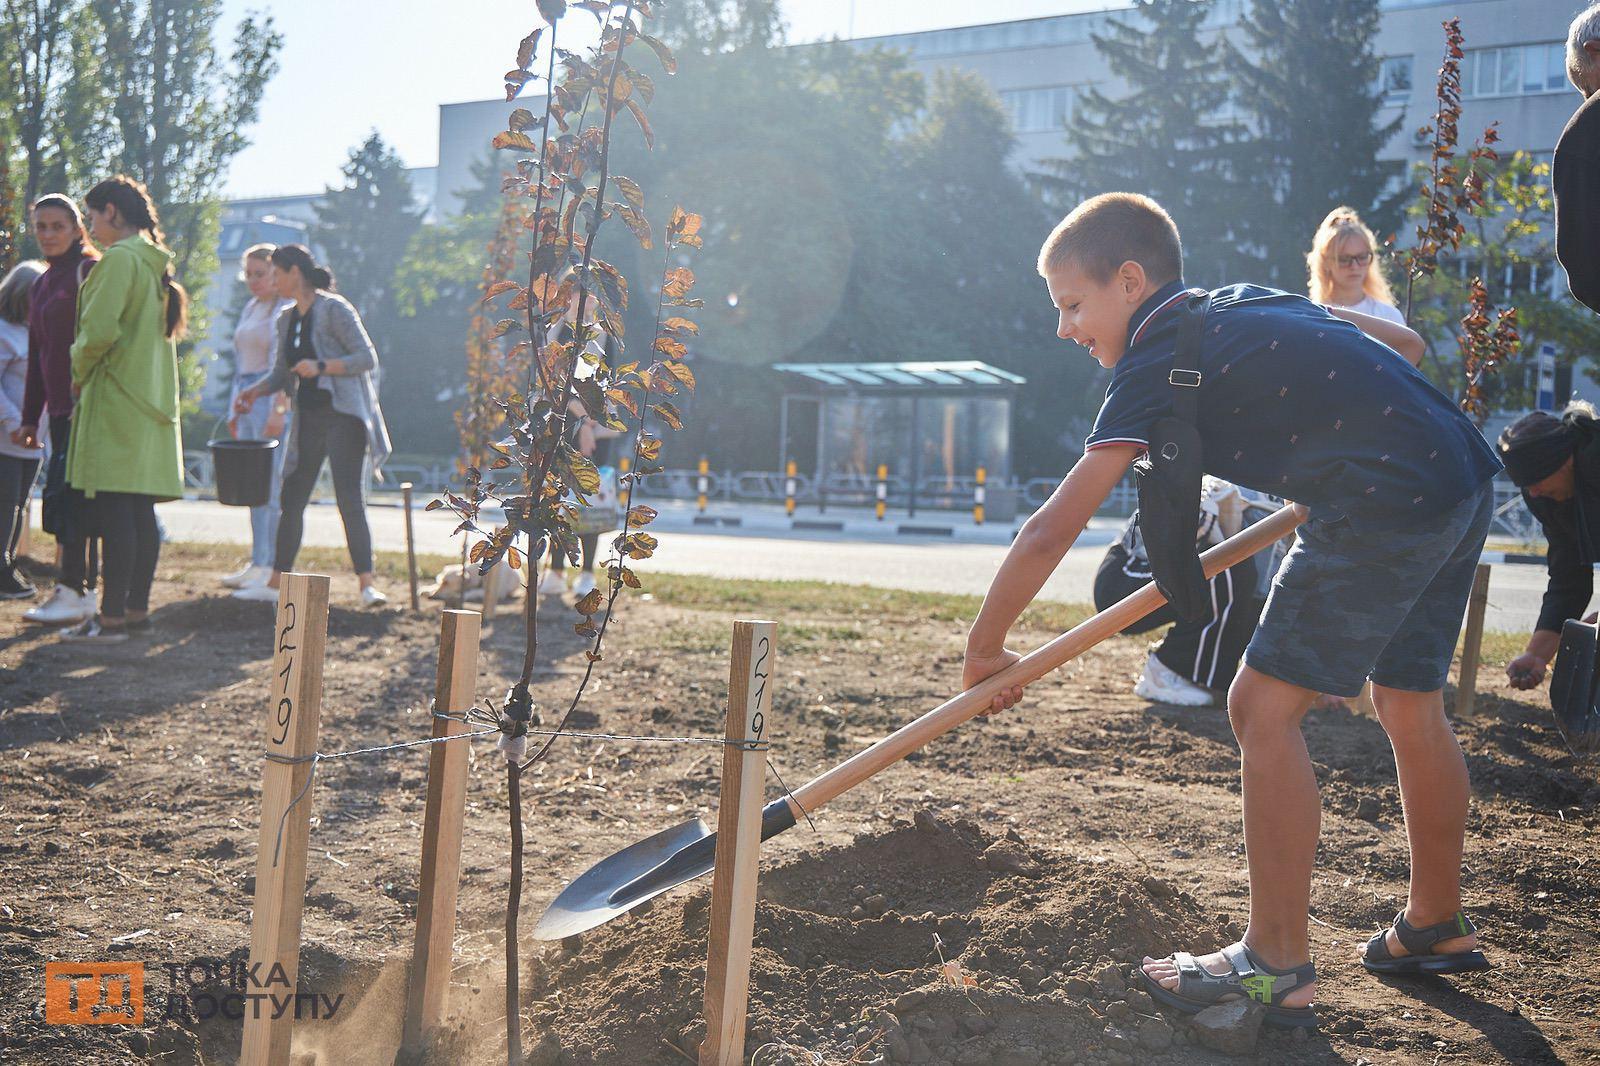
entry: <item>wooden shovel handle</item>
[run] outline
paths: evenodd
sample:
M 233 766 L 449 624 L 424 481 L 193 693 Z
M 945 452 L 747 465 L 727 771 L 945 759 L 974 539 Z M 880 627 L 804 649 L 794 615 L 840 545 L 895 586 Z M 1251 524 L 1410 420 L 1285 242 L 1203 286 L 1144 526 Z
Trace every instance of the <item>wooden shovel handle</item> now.
M 930 711 L 842 763 L 806 783 L 787 798 L 796 820 L 810 813 L 989 707 L 994 695 L 1003 688 L 1032 683 L 1159 608 L 1166 601 L 1152 582 L 973 687 Z M 1243 561 L 1294 531 L 1305 520 L 1305 508 L 1292 504 L 1201 554 L 1201 562 L 1208 578 Z

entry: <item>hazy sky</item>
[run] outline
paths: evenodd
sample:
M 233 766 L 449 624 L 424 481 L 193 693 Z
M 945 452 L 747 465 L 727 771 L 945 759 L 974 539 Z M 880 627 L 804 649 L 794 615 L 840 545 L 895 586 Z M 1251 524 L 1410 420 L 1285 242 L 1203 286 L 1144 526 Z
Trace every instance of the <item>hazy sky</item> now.
M 538 20 L 531 0 L 224 0 L 224 41 L 246 10 L 268 10 L 286 39 L 278 74 L 267 89 L 260 121 L 249 133 L 254 144 L 235 161 L 226 190 L 231 197 L 313 192 L 337 181 L 348 151 L 375 128 L 412 167 L 436 164 L 438 104 L 490 98 L 501 93 L 501 74 L 513 65 L 516 43 Z M 853 35 L 858 37 L 1118 7 L 1116 0 L 784 0 L 792 41 Z M 570 22 L 594 24 L 587 14 L 577 13 Z

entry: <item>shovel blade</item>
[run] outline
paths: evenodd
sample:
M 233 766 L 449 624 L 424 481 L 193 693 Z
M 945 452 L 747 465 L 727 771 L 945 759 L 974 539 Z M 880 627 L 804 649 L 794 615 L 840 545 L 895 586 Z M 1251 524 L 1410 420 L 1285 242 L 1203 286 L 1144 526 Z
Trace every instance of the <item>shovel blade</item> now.
M 696 818 L 648 837 L 600 861 L 568 885 L 550 905 L 533 930 L 533 936 L 540 940 L 557 940 L 592 929 L 650 899 L 709 870 L 684 870 L 684 876 L 652 883 L 638 891 L 622 893 L 618 889 L 631 885 L 667 862 L 684 849 L 714 835 L 704 821 Z

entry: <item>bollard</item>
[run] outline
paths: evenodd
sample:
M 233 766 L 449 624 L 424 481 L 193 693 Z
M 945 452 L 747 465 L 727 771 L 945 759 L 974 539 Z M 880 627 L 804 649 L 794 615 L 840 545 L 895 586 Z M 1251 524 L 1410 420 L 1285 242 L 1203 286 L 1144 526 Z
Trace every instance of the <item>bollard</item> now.
M 888 468 L 886 464 L 879 464 L 877 467 L 875 488 L 876 498 L 875 510 L 877 521 L 885 520 L 887 497 L 887 484 Z
M 785 500 L 785 508 L 786 514 L 792 517 L 796 510 L 797 464 L 791 458 L 786 465 Z
M 697 493 L 697 511 L 701 514 L 706 513 L 709 485 L 709 463 L 707 458 L 703 456 L 698 461 Z
M 974 507 L 973 512 L 975 524 L 980 525 L 984 524 L 984 515 L 986 492 L 986 468 L 980 465 L 976 471 L 974 493 Z

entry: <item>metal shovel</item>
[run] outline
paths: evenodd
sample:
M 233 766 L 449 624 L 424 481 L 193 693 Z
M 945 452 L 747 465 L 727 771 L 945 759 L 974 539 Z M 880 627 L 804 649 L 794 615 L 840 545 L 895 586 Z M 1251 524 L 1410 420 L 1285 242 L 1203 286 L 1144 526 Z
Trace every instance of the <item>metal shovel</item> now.
M 1166 601 L 1151 583 L 1022 658 L 1011 666 L 930 711 L 763 809 L 762 841 L 783 832 L 805 816 L 986 709 L 998 690 L 1034 682 L 1160 607 Z M 640 841 L 599 862 L 572 882 L 550 905 L 533 931 L 540 940 L 559 939 L 591 929 L 666 891 L 713 870 L 717 835 L 698 817 Z M 1304 509 L 1291 505 L 1206 551 L 1200 558 L 1208 578 L 1243 561 L 1292 532 L 1305 519 Z

